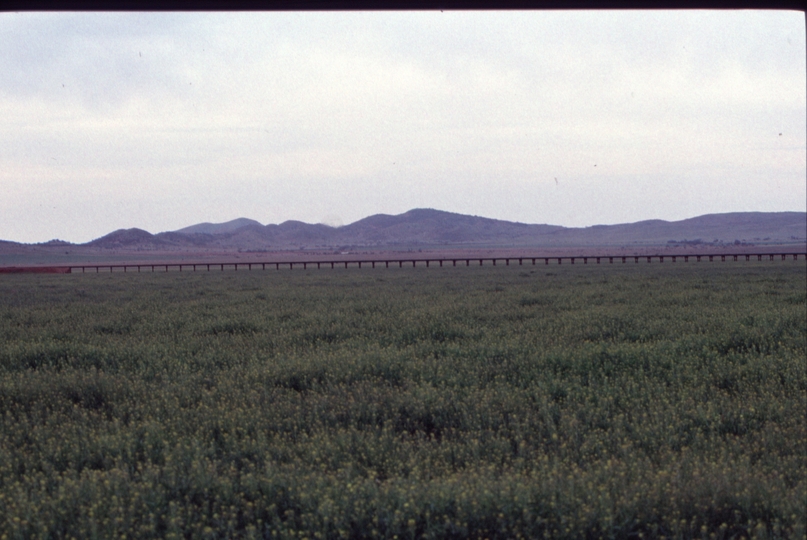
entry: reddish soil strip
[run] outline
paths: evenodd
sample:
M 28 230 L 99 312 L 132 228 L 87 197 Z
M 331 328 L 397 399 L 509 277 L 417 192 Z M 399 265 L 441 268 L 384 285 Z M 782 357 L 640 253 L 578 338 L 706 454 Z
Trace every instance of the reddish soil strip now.
M 45 273 L 62 274 L 71 273 L 71 269 L 68 267 L 42 266 L 29 266 L 27 267 L 0 267 L 0 273 Z

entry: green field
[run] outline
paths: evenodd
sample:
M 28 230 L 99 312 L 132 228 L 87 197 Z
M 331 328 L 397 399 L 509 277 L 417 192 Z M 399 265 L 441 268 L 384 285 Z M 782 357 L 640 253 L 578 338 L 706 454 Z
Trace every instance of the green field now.
M 803 261 L 778 262 L 311 270 L 150 274 L 10 275 L 0 276 L 0 538 L 660 538 L 804 538 L 807 513 L 807 272 Z

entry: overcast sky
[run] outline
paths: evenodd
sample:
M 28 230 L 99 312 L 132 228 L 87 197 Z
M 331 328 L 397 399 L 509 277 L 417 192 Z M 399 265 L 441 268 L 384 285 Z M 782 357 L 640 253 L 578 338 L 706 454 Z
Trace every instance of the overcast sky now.
M 0 13 L 0 239 L 37 243 L 54 238 L 83 243 L 119 228 L 140 227 L 153 233 L 246 216 L 266 224 L 292 219 L 340 226 L 377 213 L 395 214 L 422 207 L 529 223 L 582 226 L 654 219 L 679 220 L 707 213 L 742 211 L 803 211 L 807 210 L 805 20 L 801 12 L 449 12 L 100 14 Z

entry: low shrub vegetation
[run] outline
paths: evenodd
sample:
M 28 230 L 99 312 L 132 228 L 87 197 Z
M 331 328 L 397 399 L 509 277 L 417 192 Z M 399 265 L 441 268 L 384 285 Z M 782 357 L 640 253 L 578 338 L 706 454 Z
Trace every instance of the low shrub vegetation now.
M 803 262 L 683 264 L 307 270 L 95 275 L 8 275 L 0 279 L 0 538 L 804 538 L 807 518 L 807 271 Z

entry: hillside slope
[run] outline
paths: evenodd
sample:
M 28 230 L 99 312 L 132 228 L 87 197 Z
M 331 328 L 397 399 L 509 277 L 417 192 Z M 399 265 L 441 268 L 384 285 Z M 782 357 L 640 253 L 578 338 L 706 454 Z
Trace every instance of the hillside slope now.
M 120 229 L 87 243 L 78 245 L 60 241 L 29 245 L 0 241 L 0 250 L 9 254 L 12 250 L 83 248 L 132 251 L 231 250 L 264 251 L 308 248 L 341 249 L 348 247 L 413 247 L 417 246 L 500 247 L 629 246 L 675 244 L 802 244 L 807 242 L 807 212 L 762 213 L 758 212 L 711 214 L 674 222 L 651 220 L 624 224 L 571 228 L 542 224 L 527 224 L 427 209 L 415 209 L 399 215 L 376 214 L 342 227 L 335 227 L 292 220 L 277 224 L 263 225 L 251 219 L 241 218 L 220 224 L 202 223 L 178 230 L 153 234 L 141 229 Z

